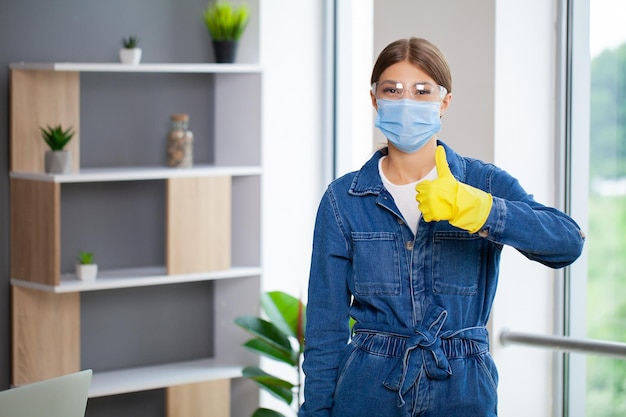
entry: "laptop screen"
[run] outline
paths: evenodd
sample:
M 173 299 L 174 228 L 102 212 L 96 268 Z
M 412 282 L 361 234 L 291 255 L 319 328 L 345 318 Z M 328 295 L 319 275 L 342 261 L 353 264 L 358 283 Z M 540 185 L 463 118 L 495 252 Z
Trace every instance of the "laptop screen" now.
M 24 385 L 0 392 L 0 417 L 84 417 L 92 375 L 91 369 L 30 384 Z

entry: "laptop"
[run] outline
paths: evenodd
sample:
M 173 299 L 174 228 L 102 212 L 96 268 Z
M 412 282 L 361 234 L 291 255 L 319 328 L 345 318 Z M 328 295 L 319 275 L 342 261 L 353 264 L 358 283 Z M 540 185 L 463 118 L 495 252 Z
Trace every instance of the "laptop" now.
M 0 392 L 0 417 L 84 417 L 92 375 L 92 369 L 82 371 L 17 387 Z

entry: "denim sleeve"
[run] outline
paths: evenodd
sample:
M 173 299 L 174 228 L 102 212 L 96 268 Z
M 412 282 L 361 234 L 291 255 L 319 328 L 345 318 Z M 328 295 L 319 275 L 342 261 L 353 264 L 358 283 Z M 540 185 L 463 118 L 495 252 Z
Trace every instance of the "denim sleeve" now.
M 318 210 L 314 234 L 308 293 L 303 370 L 305 375 L 304 390 L 304 402 L 299 411 L 299 417 L 328 417 L 331 412 L 338 368 L 350 336 L 349 323 L 350 295 L 347 278 L 351 275 L 352 265 L 349 255 L 349 243 L 344 232 L 330 188 L 323 197 Z
M 543 205 L 535 201 L 532 195 L 526 193 L 517 180 L 504 171 L 495 168 L 488 182 L 492 186 L 486 190 L 493 194 L 493 203 L 490 215 L 479 234 L 496 243 L 513 247 L 529 259 L 539 262 L 551 268 L 562 268 L 574 262 L 582 252 L 585 236 L 576 222 L 569 216 L 557 209 Z

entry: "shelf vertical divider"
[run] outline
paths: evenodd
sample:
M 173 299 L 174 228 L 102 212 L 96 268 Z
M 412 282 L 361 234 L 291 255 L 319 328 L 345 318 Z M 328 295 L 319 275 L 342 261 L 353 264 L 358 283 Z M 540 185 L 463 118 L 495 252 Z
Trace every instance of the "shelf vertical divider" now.
M 12 320 L 12 384 L 17 385 L 32 383 L 80 371 L 80 293 L 55 294 L 27 288 L 12 286 L 12 307 L 13 311 Z
M 166 268 L 168 274 L 178 274 L 204 272 L 227 269 L 231 267 L 231 176 L 226 176 L 207 177 L 171 178 L 167 180 L 166 202 Z
M 25 180 L 12 178 L 10 186 L 12 195 L 11 202 L 11 277 L 17 279 L 54 286 L 60 284 L 60 183 Z
M 61 124 L 64 129 L 71 127 L 75 133 L 73 137 L 64 149 L 70 151 L 72 155 L 72 167 L 74 171 L 78 171 L 80 164 L 80 79 L 78 72 L 62 72 L 12 69 L 10 79 L 11 86 L 10 103 L 11 108 L 10 115 L 10 171 L 44 172 L 44 154 L 47 149 L 47 145 L 41 136 L 40 127 L 53 126 Z
M 230 379 L 221 379 L 219 380 L 188 384 L 171 386 L 166 389 L 166 415 L 169 417 L 191 417 L 200 416 L 223 417 L 230 417 Z

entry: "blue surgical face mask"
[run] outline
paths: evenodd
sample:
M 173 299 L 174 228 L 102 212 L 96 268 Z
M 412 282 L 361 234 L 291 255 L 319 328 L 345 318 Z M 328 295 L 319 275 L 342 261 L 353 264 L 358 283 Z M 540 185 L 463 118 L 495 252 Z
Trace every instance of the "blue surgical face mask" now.
M 407 153 L 412 153 L 417 151 L 425 145 L 431 137 L 441 129 L 440 110 L 440 102 L 418 101 L 410 99 L 393 100 L 377 99 L 378 113 L 376 118 L 375 125 L 398 150 Z

